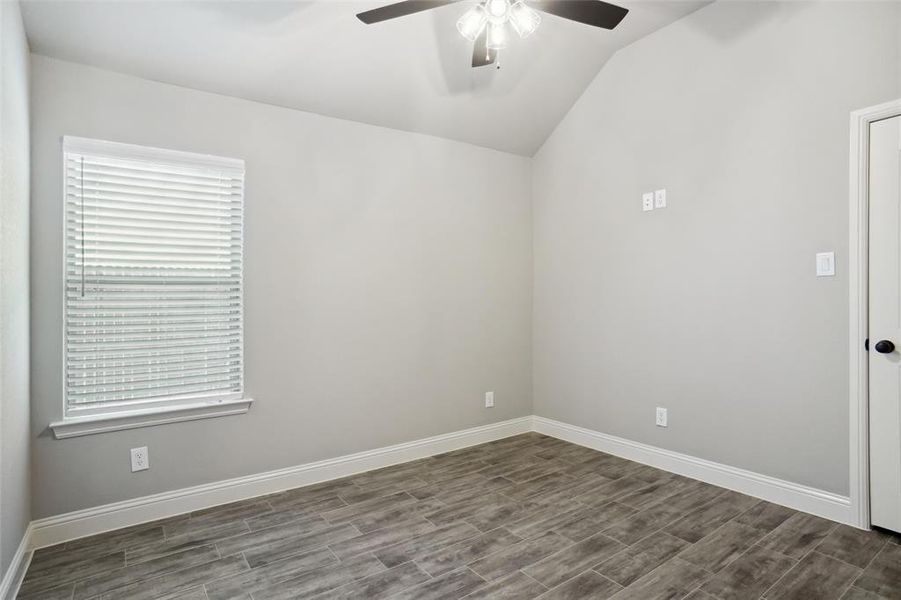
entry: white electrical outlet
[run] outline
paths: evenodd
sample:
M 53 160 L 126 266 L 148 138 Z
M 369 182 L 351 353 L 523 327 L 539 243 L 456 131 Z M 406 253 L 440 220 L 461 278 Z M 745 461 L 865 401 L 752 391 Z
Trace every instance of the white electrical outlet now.
M 666 189 L 661 189 L 654 192 L 654 205 L 655 209 L 666 208 Z
M 485 393 L 485 406 L 486 408 L 490 408 L 494 407 L 494 391 L 490 391 Z
M 656 407 L 656 425 L 660 427 L 668 427 L 667 409 L 660 407 Z
M 135 472 L 149 469 L 149 455 L 147 447 L 131 448 L 131 468 L 132 472 Z
M 654 210 L 654 193 L 644 193 L 642 196 L 642 211 L 649 211 Z

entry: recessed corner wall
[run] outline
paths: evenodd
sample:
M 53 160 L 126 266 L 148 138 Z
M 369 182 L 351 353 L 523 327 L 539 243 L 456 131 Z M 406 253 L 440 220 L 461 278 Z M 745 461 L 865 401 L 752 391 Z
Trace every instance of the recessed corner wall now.
M 3 592 L 4 578 L 13 562 L 30 520 L 29 437 L 29 280 L 28 264 L 29 194 L 29 80 L 28 47 L 17 2 L 0 2 L 0 596 Z
M 33 216 L 32 225 L 34 506 L 35 518 L 307 463 L 531 414 L 531 223 L 529 159 L 456 142 L 349 122 L 148 81 L 33 55 Z M 62 416 L 61 356 L 63 201 L 60 178 L 60 138 L 65 134 L 246 159 L 245 244 L 246 389 L 255 402 L 249 414 L 62 440 L 53 439 L 46 426 Z M 129 465 L 129 447 L 149 446 L 151 470 L 132 475 Z M 483 393 L 493 389 L 497 407 L 484 409 Z
M 898 4 L 877 2 L 717 2 L 620 51 L 601 72 L 534 159 L 534 402 L 537 415 L 847 496 L 849 487 L 848 314 L 848 148 L 850 111 L 898 97 Z M 815 278 L 815 252 L 836 251 L 837 276 Z M 642 213 L 641 193 L 667 188 L 667 208 Z M 669 428 L 654 427 L 656 406 L 669 408 Z

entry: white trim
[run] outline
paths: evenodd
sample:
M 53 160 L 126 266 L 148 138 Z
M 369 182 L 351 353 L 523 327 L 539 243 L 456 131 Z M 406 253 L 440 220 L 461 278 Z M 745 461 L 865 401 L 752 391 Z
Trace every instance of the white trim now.
M 538 416 L 527 416 L 506 421 L 302 465 L 124 501 L 37 520 L 29 525 L 29 548 L 39 548 L 210 507 L 314 484 L 463 448 L 532 431 L 605 452 L 846 524 L 856 525 L 856 514 L 849 497 L 610 435 Z
M 640 443 L 538 416 L 533 416 L 534 430 L 540 433 L 712 484 L 802 511 L 844 523 L 853 524 L 850 499 L 844 496 L 726 465 Z
M 27 528 L 13 557 L 7 570 L 0 579 L 0 600 L 15 600 L 21 585 L 23 579 L 31 560 L 32 554 L 30 550 L 31 542 L 32 525 L 30 524 Z
M 247 412 L 254 400 L 247 398 L 227 401 L 195 403 L 182 405 L 168 406 L 117 413 L 111 413 L 69 418 L 49 424 L 56 439 L 61 439 L 172 423 L 243 414 Z
M 186 165 L 221 170 L 231 170 L 240 171 L 243 175 L 245 168 L 245 160 L 197 153 L 100 140 L 71 136 L 62 136 L 64 152 L 95 155 L 111 158 L 136 160 L 178 165 Z
M 40 548 L 91 535 L 236 501 L 313 484 L 417 459 L 532 431 L 532 417 L 528 416 L 391 446 L 249 476 L 134 499 L 37 520 L 32 523 L 31 548 Z
M 868 203 L 869 125 L 876 121 L 901 115 L 901 99 L 895 101 L 852 112 L 850 118 L 849 224 L 849 361 L 850 482 L 851 524 L 864 529 L 870 528 L 869 501 L 868 364 L 863 344 L 868 335 Z

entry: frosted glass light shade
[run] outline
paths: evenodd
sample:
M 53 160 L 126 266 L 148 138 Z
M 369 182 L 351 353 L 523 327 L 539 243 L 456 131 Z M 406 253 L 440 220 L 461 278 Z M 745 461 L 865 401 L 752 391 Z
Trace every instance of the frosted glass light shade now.
M 525 38 L 536 30 L 541 22 L 541 17 L 537 11 L 529 7 L 521 0 L 519 0 L 510 8 L 510 23 L 521 38 Z
M 487 22 L 487 15 L 485 9 L 482 5 L 477 5 L 465 13 L 457 22 L 457 26 L 458 30 L 463 36 L 471 41 L 475 41 L 482 32 Z
M 500 24 L 490 23 L 488 26 L 487 47 L 488 49 L 499 50 L 504 48 L 507 46 L 508 38 L 506 28 L 504 24 Z

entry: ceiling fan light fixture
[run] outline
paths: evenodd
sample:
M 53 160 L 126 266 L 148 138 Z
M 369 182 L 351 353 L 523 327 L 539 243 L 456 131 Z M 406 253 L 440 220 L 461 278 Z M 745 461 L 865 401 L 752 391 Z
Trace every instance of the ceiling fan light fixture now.
M 509 4 L 509 0 L 486 0 L 485 5 L 486 11 L 489 18 L 492 22 L 500 24 L 506 21 L 508 17 Z
M 486 46 L 489 50 L 498 50 L 506 48 L 508 40 L 507 32 L 505 24 L 488 23 L 488 32 Z
M 471 41 L 475 41 L 482 32 L 486 24 L 488 18 L 485 8 L 481 5 L 477 5 L 465 13 L 457 22 L 457 29 L 463 36 Z
M 510 12 L 510 20 L 511 24 L 520 37 L 524 38 L 530 35 L 537 29 L 541 22 L 541 18 L 538 12 L 525 4 L 523 0 L 519 0 L 512 5 Z

